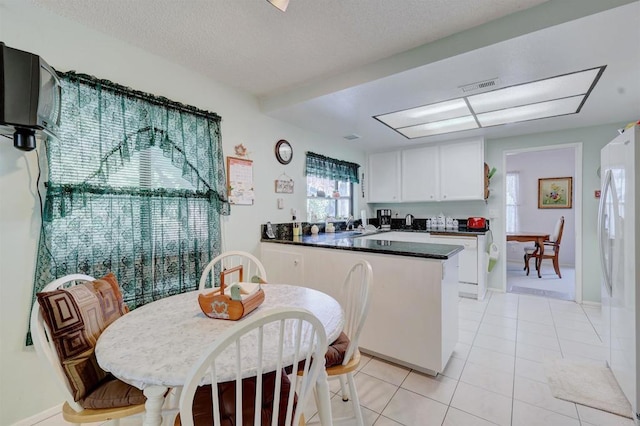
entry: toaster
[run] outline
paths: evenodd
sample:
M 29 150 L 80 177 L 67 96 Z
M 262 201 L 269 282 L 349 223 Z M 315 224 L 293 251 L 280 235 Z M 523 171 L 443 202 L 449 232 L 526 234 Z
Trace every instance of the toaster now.
M 469 217 L 467 220 L 467 228 L 470 229 L 482 229 L 482 230 L 486 229 L 486 219 L 482 217 Z

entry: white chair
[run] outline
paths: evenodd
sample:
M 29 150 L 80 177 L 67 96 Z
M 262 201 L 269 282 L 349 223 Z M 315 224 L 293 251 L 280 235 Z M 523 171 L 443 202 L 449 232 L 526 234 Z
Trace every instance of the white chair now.
M 195 424 L 220 425 L 228 424 L 243 425 L 258 425 L 262 424 L 295 425 L 302 423 L 303 408 L 324 366 L 322 362 L 311 362 L 312 358 L 322 360 L 327 349 L 327 342 L 324 328 L 319 320 L 307 310 L 295 308 L 278 308 L 261 312 L 242 321 L 222 334 L 206 351 L 191 369 L 183 387 L 179 405 L 180 413 L 175 425 L 191 426 Z M 234 388 L 228 393 L 235 396 L 232 403 L 234 413 L 226 412 L 227 418 L 221 418 L 220 390 L 231 384 Z M 292 374 L 290 382 L 284 368 L 296 366 L 302 369 L 302 375 Z M 265 408 L 263 398 L 267 393 L 270 405 Z M 256 358 L 251 364 L 242 358 Z M 219 374 L 227 374 L 223 381 Z M 297 402 L 293 403 L 297 389 Z M 213 384 L 213 386 L 200 386 L 204 384 Z M 297 361 L 304 362 L 303 368 Z M 243 419 L 243 414 L 251 417 Z M 252 380 L 247 387 L 247 380 Z M 272 410 L 265 415 L 265 410 Z M 222 401 L 228 401 L 228 396 Z M 194 414 L 197 420 L 194 424 Z
M 337 365 L 325 368 L 329 378 L 337 376 L 340 381 L 343 401 L 348 401 L 350 395 L 357 426 L 363 426 L 363 419 L 353 373 L 358 369 L 361 357 L 358 347 L 359 338 L 370 307 L 370 292 L 373 277 L 371 264 L 364 260 L 360 260 L 347 272 L 342 290 L 343 294 L 341 298 L 344 302 L 343 307 L 345 311 L 345 323 L 344 332 L 350 340 L 345 353 L 344 359 L 341 365 Z
M 50 339 L 51 331 L 44 319 L 37 299 L 33 306 L 30 319 L 31 333 L 35 350 L 40 360 L 44 362 L 51 373 L 65 401 L 62 408 L 62 414 L 65 421 L 76 424 L 108 421 L 112 419 L 114 424 L 118 425 L 118 419 L 144 413 L 145 408 L 144 404 L 140 404 L 114 408 L 86 409 L 73 399 L 73 391 L 67 376 L 62 368 L 56 348 L 52 339 Z M 78 274 L 62 277 L 46 285 L 42 292 L 48 292 L 86 281 L 94 281 L 94 277 Z
M 240 251 L 228 251 L 219 255 L 209 262 L 202 272 L 199 284 L 199 291 L 204 290 L 209 282 L 209 287 L 214 287 L 216 282 L 216 272 L 221 278 L 230 274 L 232 279 L 237 282 L 248 282 L 257 281 L 263 283 L 267 283 L 267 276 L 265 268 L 257 258 L 248 252 Z

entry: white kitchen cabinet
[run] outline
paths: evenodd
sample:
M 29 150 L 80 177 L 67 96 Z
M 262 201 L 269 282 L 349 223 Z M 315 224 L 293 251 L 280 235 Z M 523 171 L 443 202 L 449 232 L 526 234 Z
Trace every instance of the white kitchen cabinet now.
M 360 338 L 359 345 L 362 351 L 425 373 L 434 375 L 443 371 L 458 340 L 458 255 L 446 260 L 433 259 L 294 245 L 280 249 L 281 244 L 262 242 L 261 247 L 261 259 L 271 283 L 285 282 L 295 285 L 294 272 L 284 265 L 297 258 L 289 256 L 294 252 L 302 257 L 304 268 L 304 286 L 318 290 L 330 295 L 343 304 L 344 300 L 342 290 L 345 275 L 351 266 L 361 259 L 367 260 L 372 265 L 373 279 L 371 307 Z
M 440 145 L 440 199 L 443 201 L 466 200 L 484 200 L 484 144 L 482 139 L 478 139 L 470 141 L 444 144 Z
M 369 197 L 368 202 L 399 202 L 401 198 L 400 185 L 400 172 L 401 168 L 400 161 L 400 151 L 391 151 L 393 152 L 374 153 L 369 155 L 368 162 L 368 177 Z
M 414 202 L 480 200 L 484 200 L 484 142 L 482 138 L 460 142 L 451 142 L 398 151 L 369 154 L 369 202 Z
M 439 146 L 428 146 L 424 147 L 403 150 L 401 156 L 401 190 L 402 196 L 401 201 L 406 202 L 429 201 L 435 201 L 439 200 L 439 187 L 440 183 L 439 172 Z
M 459 256 L 459 292 L 460 296 L 475 298 L 479 300 L 483 300 L 486 294 L 486 287 L 488 255 L 486 251 L 486 235 L 480 235 L 476 237 L 441 235 L 435 235 L 431 234 L 429 241 L 433 243 L 457 245 L 462 245 L 464 249 Z
M 270 244 L 261 243 L 261 262 L 265 265 L 269 265 L 269 267 L 264 266 L 267 273 L 268 281 L 282 284 L 305 285 L 304 276 L 304 260 L 303 256 L 295 247 L 290 245 L 268 243 Z

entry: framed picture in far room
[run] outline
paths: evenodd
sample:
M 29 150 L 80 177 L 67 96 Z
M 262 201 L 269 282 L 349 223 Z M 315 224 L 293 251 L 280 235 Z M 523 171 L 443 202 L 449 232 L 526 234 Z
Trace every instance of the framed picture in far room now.
M 542 178 L 538 179 L 538 209 L 572 208 L 572 177 L 559 177 L 555 178 Z

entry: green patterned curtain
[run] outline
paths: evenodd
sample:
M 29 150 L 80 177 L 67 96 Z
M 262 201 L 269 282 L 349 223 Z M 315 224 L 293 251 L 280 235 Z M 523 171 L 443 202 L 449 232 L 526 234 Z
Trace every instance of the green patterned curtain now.
M 314 176 L 329 179 L 349 182 L 354 183 L 359 183 L 358 171 L 359 165 L 355 163 L 340 160 L 324 156 L 311 152 L 306 152 L 306 162 L 305 175 L 310 176 Z
M 219 119 L 218 115 L 85 75 L 68 72 L 61 75 L 63 88 L 61 126 L 57 140 L 49 140 L 47 144 L 49 175 L 35 276 L 34 295 L 54 279 L 71 273 L 82 273 L 99 277 L 111 271 L 118 277 L 125 301 L 131 309 L 166 296 L 196 289 L 201 271 L 210 260 L 220 253 L 220 216 L 229 214 Z

